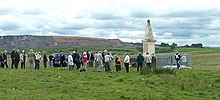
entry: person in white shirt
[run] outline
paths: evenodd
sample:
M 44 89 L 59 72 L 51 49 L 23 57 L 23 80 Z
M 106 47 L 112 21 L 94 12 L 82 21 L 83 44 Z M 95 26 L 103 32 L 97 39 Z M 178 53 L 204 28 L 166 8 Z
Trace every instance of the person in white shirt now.
M 38 54 L 36 51 L 35 58 L 35 70 L 39 70 L 40 66 L 40 61 L 41 57 L 40 52 Z
M 129 70 L 130 58 L 126 52 L 125 54 L 124 63 L 125 69 L 126 67 L 126 72 L 129 73 Z
M 145 57 L 144 58 L 146 65 L 149 71 L 151 71 L 152 60 L 152 56 L 147 52 Z
M 96 52 L 95 56 L 94 54 L 95 60 L 95 67 L 98 71 L 99 72 L 100 72 L 103 58 L 101 53 L 100 52 Z
M 110 72 L 111 74 L 111 67 L 110 69 L 111 65 L 112 64 L 110 64 L 112 59 L 109 53 L 107 53 L 109 52 L 105 53 L 105 68 L 106 72 Z
M 20 55 L 21 67 L 21 69 L 25 69 L 26 56 L 25 52 L 24 51 L 23 49 L 22 52 Z
M 68 57 L 68 62 L 69 70 L 73 70 L 73 65 L 74 65 L 73 61 L 72 52 Z
M 177 53 L 175 54 L 176 66 L 177 64 L 177 69 L 180 69 L 180 64 L 181 56 L 179 52 L 177 50 Z

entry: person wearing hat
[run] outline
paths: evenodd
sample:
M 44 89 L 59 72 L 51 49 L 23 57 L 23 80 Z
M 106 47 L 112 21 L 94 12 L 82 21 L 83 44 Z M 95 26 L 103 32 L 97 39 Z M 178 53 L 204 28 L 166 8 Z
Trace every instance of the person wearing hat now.
M 27 56 L 28 56 L 28 60 L 30 65 L 29 66 L 31 70 L 34 66 L 35 54 L 35 52 L 34 54 L 33 49 L 31 49 Z
M 25 52 L 24 51 L 23 49 L 22 52 L 20 55 L 21 67 L 21 69 L 25 69 L 26 56 Z
M 7 66 L 5 67 L 8 68 L 7 59 L 7 50 L 4 51 L 2 57 L 3 55 L 3 63 L 5 64 L 2 64 Z M 3 67 L 4 67 L 5 66 L 3 66 Z

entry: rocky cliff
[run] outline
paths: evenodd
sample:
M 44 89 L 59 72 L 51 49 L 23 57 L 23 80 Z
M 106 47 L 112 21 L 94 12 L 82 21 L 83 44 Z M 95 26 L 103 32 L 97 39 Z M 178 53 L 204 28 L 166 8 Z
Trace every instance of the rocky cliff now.
M 74 46 L 105 46 L 116 47 L 127 46 L 127 44 L 118 39 L 111 39 L 93 38 L 84 37 L 66 36 L 40 36 L 24 35 L 20 35 L 18 36 L 0 36 L 0 48 L 44 48 L 57 47 Z

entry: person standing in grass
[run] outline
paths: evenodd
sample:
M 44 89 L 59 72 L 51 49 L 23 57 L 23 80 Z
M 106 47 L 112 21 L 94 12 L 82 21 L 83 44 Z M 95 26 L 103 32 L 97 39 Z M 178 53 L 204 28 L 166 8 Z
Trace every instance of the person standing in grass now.
M 16 57 L 15 49 L 13 49 L 11 53 L 11 69 L 14 69 L 15 63 L 15 55 Z
M 0 52 L 0 67 L 3 68 L 4 68 L 3 65 L 4 67 L 3 58 L 3 52 Z
M 15 68 L 18 69 L 18 67 L 20 59 L 19 49 L 17 49 L 15 53 Z
M 141 53 L 140 51 L 138 56 L 137 57 L 137 61 L 136 59 L 137 63 L 137 72 L 139 72 L 139 69 L 142 70 L 143 62 L 144 62 L 144 58 L 142 54 Z
M 26 57 L 26 55 L 23 49 L 22 52 L 20 55 L 21 67 L 21 69 L 25 69 Z
M 89 63 L 89 67 L 93 67 L 94 60 L 94 56 L 93 51 L 90 51 Z
M 72 53 L 68 56 L 68 62 L 69 70 L 73 70 L 73 66 L 74 66 L 73 60 Z
M 35 70 L 39 70 L 40 68 L 40 61 L 41 57 L 40 52 L 38 54 L 36 51 L 35 58 Z
M 105 52 L 105 70 L 106 72 L 110 72 L 111 74 L 111 61 L 112 59 L 109 52 Z
M 149 71 L 151 71 L 152 61 L 152 57 L 147 51 L 145 58 L 144 57 L 146 65 Z
M 181 68 L 180 67 L 180 62 L 181 56 L 179 52 L 177 51 L 175 55 L 176 65 L 177 63 L 177 69 Z
M 32 48 L 28 54 L 29 65 L 30 69 L 34 68 L 35 54 L 33 51 L 33 50 Z
M 80 67 L 80 56 L 78 52 L 77 51 L 76 49 L 75 52 L 74 50 L 72 56 L 73 58 L 73 62 L 76 67 L 77 71 Z
M 120 74 L 121 68 L 121 60 L 119 56 L 119 55 L 116 54 L 115 57 L 115 62 L 116 72 L 119 72 Z
M 50 54 L 49 57 L 49 66 L 52 67 L 53 67 L 53 58 L 54 58 L 52 54 Z
M 81 57 L 82 57 L 81 60 L 82 58 L 83 67 L 83 71 L 86 71 L 87 73 L 87 62 L 88 64 L 87 53 L 85 52 L 84 51 Z
M 64 67 L 65 67 L 65 56 L 63 52 L 61 52 L 60 59 L 60 64 L 61 68 Z
M 5 64 L 2 64 L 6 66 L 6 68 L 8 68 L 7 59 L 7 51 L 6 49 L 3 53 L 3 63 Z M 3 67 L 4 67 L 4 66 L 3 65 Z
M 47 61 L 48 61 L 45 51 L 43 54 L 43 62 L 44 68 L 47 68 Z
M 99 73 L 101 70 L 102 62 L 103 58 L 101 52 L 96 52 L 95 56 L 94 54 L 95 60 L 95 67 L 98 71 Z
M 129 70 L 130 58 L 128 54 L 129 53 L 125 53 L 124 63 L 125 69 L 126 67 L 126 72 L 129 73 Z

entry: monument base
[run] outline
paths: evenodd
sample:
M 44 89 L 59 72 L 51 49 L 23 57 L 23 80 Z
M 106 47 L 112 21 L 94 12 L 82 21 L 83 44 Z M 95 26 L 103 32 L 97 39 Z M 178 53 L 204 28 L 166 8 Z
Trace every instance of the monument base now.
M 145 55 L 147 51 L 149 54 L 155 53 L 155 42 L 146 42 L 148 43 L 143 43 L 143 52 Z

